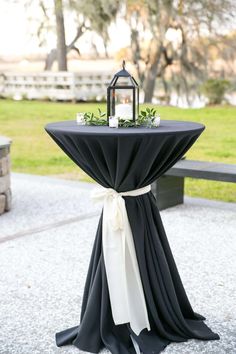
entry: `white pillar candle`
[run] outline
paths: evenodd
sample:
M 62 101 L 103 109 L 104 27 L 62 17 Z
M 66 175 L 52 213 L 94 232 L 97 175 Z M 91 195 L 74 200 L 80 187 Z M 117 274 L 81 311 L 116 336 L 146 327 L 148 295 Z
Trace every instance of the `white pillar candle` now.
M 132 119 L 132 105 L 130 104 L 125 103 L 123 104 L 119 104 L 115 106 L 115 115 L 118 117 L 125 119 Z

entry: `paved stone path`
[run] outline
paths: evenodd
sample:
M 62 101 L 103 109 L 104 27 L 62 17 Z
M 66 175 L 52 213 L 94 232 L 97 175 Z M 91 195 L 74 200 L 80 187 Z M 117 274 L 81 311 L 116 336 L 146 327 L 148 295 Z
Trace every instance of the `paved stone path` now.
M 71 346 L 60 348 L 55 347 L 54 332 L 79 324 L 79 315 L 86 273 L 101 206 L 94 206 L 89 199 L 89 193 L 93 185 L 77 182 L 57 180 L 44 177 L 13 174 L 13 210 L 0 216 L 0 354 L 70 354 L 83 353 Z M 236 205 L 187 198 L 186 204 L 162 212 L 162 217 L 183 282 L 195 311 L 207 316 L 207 323 L 222 336 L 220 341 L 208 342 L 193 340 L 180 344 L 173 344 L 167 347 L 164 354 L 236 354 Z

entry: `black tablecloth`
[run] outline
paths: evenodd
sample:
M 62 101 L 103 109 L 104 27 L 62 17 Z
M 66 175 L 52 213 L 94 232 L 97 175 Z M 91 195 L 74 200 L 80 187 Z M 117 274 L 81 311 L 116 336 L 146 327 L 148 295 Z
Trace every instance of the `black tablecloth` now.
M 126 354 L 135 353 L 130 336 L 131 333 L 144 354 L 158 354 L 169 342 L 181 342 L 193 338 L 204 340 L 219 339 L 218 335 L 212 332 L 203 321 L 204 317 L 194 313 L 182 284 L 165 232 L 153 193 L 149 193 L 135 197 L 124 197 L 129 220 L 133 234 L 138 263 L 146 301 L 151 331 L 143 330 L 139 336 L 135 335 L 128 324 L 116 326 L 112 317 L 104 261 L 102 251 L 102 217 L 99 223 L 85 286 L 80 322 L 78 326 L 63 331 L 57 334 L 56 338 L 58 346 L 73 344 L 82 350 L 97 353 L 105 346 L 113 354 Z M 134 190 L 150 184 L 177 162 L 188 150 L 204 130 L 204 126 L 196 123 L 175 121 L 162 121 L 160 128 L 125 128 L 113 129 L 108 127 L 78 126 L 74 120 L 48 124 L 45 129 L 67 155 L 90 176 L 102 186 L 112 188 L 119 192 Z

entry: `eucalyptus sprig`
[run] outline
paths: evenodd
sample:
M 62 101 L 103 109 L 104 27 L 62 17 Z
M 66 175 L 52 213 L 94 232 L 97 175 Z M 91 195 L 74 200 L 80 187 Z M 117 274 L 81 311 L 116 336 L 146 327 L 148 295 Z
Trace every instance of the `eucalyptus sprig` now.
M 138 120 L 141 125 L 144 125 L 148 124 L 151 120 L 151 124 L 155 119 L 156 113 L 157 111 L 153 108 L 146 108 L 146 109 L 141 111 L 139 115 Z
M 119 118 L 119 126 L 122 127 L 133 127 L 137 126 L 137 120 L 136 122 L 132 121 L 133 120 Z
M 106 113 L 101 111 L 100 107 L 99 109 L 98 107 L 98 113 L 96 116 L 95 114 L 90 112 L 86 112 L 84 115 L 85 124 L 88 125 L 107 125 Z

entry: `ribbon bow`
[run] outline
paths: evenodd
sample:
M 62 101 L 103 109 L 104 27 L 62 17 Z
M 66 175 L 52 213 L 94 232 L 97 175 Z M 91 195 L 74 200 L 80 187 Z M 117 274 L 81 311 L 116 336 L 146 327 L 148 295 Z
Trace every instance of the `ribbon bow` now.
M 96 201 L 102 200 L 104 204 L 103 209 L 102 241 L 104 261 L 105 265 L 107 279 L 113 319 L 116 325 L 129 323 L 134 333 L 138 335 L 145 328 L 150 329 L 144 294 L 138 265 L 132 233 L 123 196 L 135 196 L 142 195 L 149 192 L 151 188 L 150 185 L 136 190 L 120 193 L 110 188 L 102 188 L 95 189 L 92 193 L 92 198 Z
M 117 192 L 113 189 L 109 188 L 107 189 L 103 188 L 99 188 L 99 189 L 93 191 L 92 194 L 92 198 L 95 200 L 99 201 L 104 201 L 104 203 L 109 203 L 110 209 L 109 216 L 109 220 L 114 231 L 121 230 L 123 229 L 123 217 L 122 212 L 124 208 L 124 200 L 118 192 Z

